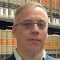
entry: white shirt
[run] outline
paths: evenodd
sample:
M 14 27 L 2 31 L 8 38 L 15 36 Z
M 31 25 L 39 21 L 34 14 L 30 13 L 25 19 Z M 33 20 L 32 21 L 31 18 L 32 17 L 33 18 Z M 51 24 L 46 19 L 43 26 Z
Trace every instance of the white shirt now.
M 16 50 L 15 48 L 14 53 L 14 55 L 16 60 L 22 60 L 21 55 L 20 57 Z M 42 60 L 44 57 L 44 60 L 46 60 L 46 52 L 47 51 L 43 50 L 43 55 L 41 59 Z

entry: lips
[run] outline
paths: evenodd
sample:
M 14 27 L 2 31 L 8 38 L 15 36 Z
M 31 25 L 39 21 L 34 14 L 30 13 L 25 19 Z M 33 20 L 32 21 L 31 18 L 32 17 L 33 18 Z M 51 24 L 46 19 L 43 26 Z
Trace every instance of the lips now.
M 28 41 L 39 41 L 41 40 L 34 38 L 30 38 L 32 39 L 28 39 Z

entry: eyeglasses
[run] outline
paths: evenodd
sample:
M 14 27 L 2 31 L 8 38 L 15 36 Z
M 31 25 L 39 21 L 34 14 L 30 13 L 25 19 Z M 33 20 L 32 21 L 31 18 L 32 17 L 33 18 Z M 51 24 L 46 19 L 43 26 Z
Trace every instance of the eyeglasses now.
M 39 21 L 36 23 L 34 23 L 30 21 L 25 21 L 23 22 L 18 24 L 14 24 L 16 25 L 14 26 L 21 25 L 27 29 L 31 28 L 35 25 L 33 24 L 37 24 L 37 26 L 41 29 L 45 29 L 46 27 L 46 22 L 44 21 Z

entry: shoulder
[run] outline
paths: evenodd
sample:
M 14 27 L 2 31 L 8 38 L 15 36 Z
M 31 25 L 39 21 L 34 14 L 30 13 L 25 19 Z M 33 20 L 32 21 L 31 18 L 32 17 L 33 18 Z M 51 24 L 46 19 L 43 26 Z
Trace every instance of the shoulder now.
M 14 54 L 10 55 L 12 56 L 7 57 L 4 59 L 1 60 L 16 60 L 14 56 Z
M 57 59 L 52 57 L 48 55 L 46 55 L 46 60 L 57 60 Z

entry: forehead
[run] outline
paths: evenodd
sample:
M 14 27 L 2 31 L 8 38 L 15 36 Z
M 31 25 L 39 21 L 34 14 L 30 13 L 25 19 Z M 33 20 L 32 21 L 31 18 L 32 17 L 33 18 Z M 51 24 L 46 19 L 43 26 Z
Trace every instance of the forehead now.
M 21 20 L 19 21 L 23 20 L 22 21 L 28 19 L 33 20 L 39 19 L 46 20 L 47 20 L 47 15 L 46 10 L 45 12 L 42 8 L 38 7 L 34 7 L 32 8 L 31 6 L 30 8 L 24 9 L 20 12 L 18 16 L 18 20 Z

